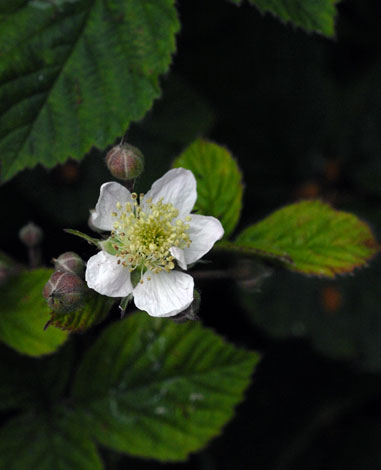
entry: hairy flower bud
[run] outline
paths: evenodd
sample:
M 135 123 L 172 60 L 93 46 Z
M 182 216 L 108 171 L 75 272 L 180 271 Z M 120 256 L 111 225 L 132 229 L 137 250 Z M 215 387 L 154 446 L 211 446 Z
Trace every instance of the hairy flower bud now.
M 86 297 L 88 290 L 85 283 L 77 275 L 67 272 L 60 272 L 58 271 L 53 273 L 49 280 L 44 287 L 43 291 L 43 295 L 51 309 L 58 313 L 67 313 L 76 309 L 82 304 Z
M 193 301 L 189 307 L 187 309 L 180 313 L 170 318 L 176 323 L 184 323 L 187 321 L 195 321 L 199 320 L 198 313 L 200 308 L 201 298 L 199 292 L 196 290 L 194 290 L 194 297 Z
M 81 257 L 74 252 L 66 252 L 62 254 L 56 259 L 54 259 L 54 266 L 56 271 L 63 272 L 68 272 L 72 274 L 76 274 L 78 276 L 84 278 L 85 266 L 84 262 Z
M 106 164 L 112 175 L 116 178 L 123 180 L 131 180 L 136 178 L 141 175 L 144 167 L 144 157 L 140 150 L 128 144 L 124 143 L 124 144 L 114 146 L 106 155 Z
M 32 222 L 30 222 L 19 230 L 19 238 L 27 247 L 32 248 L 38 246 L 41 242 L 43 238 L 43 233 L 41 228 L 36 225 Z

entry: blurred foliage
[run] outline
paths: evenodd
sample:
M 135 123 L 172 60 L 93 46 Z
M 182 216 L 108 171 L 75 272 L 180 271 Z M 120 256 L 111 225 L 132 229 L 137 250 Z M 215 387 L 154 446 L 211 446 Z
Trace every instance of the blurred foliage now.
M 273 338 L 305 338 L 318 350 L 328 357 L 350 361 L 357 367 L 375 372 L 381 372 L 381 342 L 379 337 L 381 328 L 380 303 L 377 287 L 381 281 L 381 261 L 374 261 L 371 266 L 355 273 L 354 277 L 345 278 L 332 282 L 307 278 L 279 271 L 265 281 L 256 292 L 241 291 L 237 297 L 241 301 L 251 320 Z

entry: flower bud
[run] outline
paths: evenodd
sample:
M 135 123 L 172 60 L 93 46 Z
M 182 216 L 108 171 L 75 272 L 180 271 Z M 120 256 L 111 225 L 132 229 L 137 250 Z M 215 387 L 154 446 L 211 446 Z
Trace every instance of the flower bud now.
M 62 254 L 56 259 L 54 259 L 54 266 L 56 271 L 63 272 L 68 272 L 72 274 L 75 274 L 81 278 L 85 277 L 84 276 L 85 266 L 84 262 L 80 256 L 73 252 L 66 252 Z
M 114 146 L 106 155 L 106 164 L 112 175 L 116 178 L 123 180 L 131 180 L 136 178 L 141 175 L 144 167 L 144 157 L 140 150 L 128 144 L 124 143 L 124 144 Z
M 44 287 L 43 291 L 43 295 L 51 309 L 57 313 L 67 313 L 76 309 L 82 304 L 85 299 L 88 292 L 88 289 L 86 285 L 77 275 L 67 272 L 60 272 L 58 271 L 53 273 L 49 280 Z
M 170 318 L 176 323 L 184 323 L 189 320 L 194 321 L 199 320 L 198 313 L 200 308 L 201 298 L 199 292 L 196 290 L 194 290 L 194 297 L 193 301 L 189 307 L 187 309 L 180 313 Z
M 30 248 L 38 246 L 41 242 L 43 238 L 43 233 L 40 227 L 39 227 L 32 222 L 30 222 L 19 230 L 19 238 L 23 244 Z

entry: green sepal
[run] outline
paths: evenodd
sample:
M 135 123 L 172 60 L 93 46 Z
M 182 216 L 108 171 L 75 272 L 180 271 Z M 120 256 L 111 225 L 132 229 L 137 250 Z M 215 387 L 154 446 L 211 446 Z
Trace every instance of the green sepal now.
M 83 306 L 71 312 L 64 314 L 59 314 L 55 312 L 51 312 L 51 318 L 45 326 L 45 329 L 50 326 L 54 326 L 61 329 L 61 330 L 73 332 L 82 332 L 103 321 L 109 313 L 115 302 L 115 298 L 111 298 L 101 295 L 90 289 Z
M 65 232 L 76 236 L 81 238 L 85 240 L 90 244 L 100 247 L 100 244 L 101 240 L 91 237 L 88 235 L 84 233 L 77 230 L 71 229 L 64 229 Z

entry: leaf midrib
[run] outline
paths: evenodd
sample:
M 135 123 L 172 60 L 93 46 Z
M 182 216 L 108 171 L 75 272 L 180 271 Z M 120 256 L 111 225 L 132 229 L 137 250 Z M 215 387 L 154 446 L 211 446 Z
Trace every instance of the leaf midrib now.
M 73 42 L 71 47 L 60 68 L 49 90 L 46 94 L 46 96 L 41 105 L 33 121 L 30 125 L 28 132 L 22 142 L 20 146 L 18 151 L 14 155 L 14 160 L 12 164 L 8 168 L 8 173 L 13 167 L 15 162 L 19 157 L 20 152 L 22 152 L 33 131 L 41 113 L 50 97 L 54 91 L 54 89 L 58 81 L 61 76 L 62 72 L 71 58 L 74 52 L 77 45 L 80 40 L 83 33 L 86 28 L 92 13 L 94 7 L 98 0 L 91 0 L 91 4 L 89 4 L 88 11 L 79 30 L 76 38 Z

